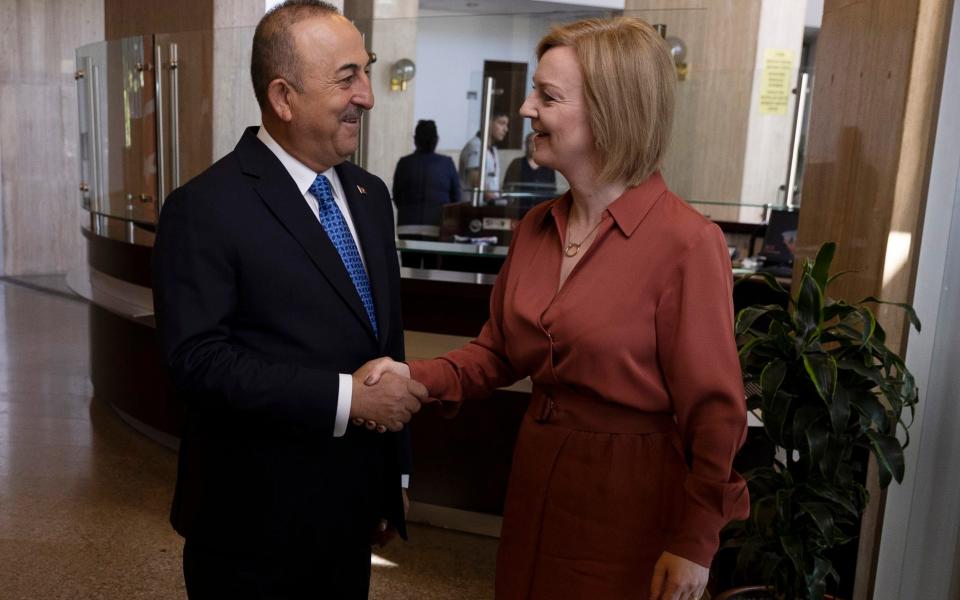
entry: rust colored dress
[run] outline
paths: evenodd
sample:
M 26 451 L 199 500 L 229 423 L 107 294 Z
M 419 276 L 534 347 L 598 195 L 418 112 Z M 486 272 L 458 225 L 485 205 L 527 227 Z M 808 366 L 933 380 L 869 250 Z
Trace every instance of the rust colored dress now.
M 725 242 L 720 229 L 670 192 L 658 172 L 640 186 L 629 189 L 607 208 L 595 239 L 558 292 L 562 248 L 571 201 L 569 194 L 535 207 L 521 222 L 491 295 L 490 318 L 476 340 L 437 359 L 410 362 L 412 377 L 424 383 L 433 397 L 451 401 L 488 396 L 493 390 L 529 375 L 534 383 L 530 407 L 523 420 L 514 453 L 497 562 L 496 598 L 500 600 L 535 600 L 647 598 L 654 564 L 664 550 L 708 567 L 717 549 L 719 529 L 731 519 L 747 517 L 749 505 L 745 482 L 730 467 L 746 433 L 746 410 L 733 331 L 731 267 Z

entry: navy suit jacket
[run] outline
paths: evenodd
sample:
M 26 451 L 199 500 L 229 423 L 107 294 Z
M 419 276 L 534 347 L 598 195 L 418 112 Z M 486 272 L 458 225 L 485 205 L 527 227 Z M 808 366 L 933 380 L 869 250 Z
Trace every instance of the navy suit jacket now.
M 347 536 L 368 535 L 379 518 L 386 518 L 405 536 L 400 483 L 401 469 L 409 473 L 409 434 L 374 433 L 351 425 L 343 437 L 333 438 L 339 373 L 351 373 L 371 358 L 387 355 L 402 361 L 404 344 L 400 310 L 400 281 L 390 198 L 382 180 L 347 162 L 336 167 L 365 257 L 380 330 L 376 336 L 339 255 L 279 159 L 256 138 L 257 127 L 247 129 L 235 150 L 170 195 L 162 209 L 153 256 L 154 295 L 159 336 L 166 362 L 186 409 L 171 522 L 181 535 L 216 546 L 268 550 L 320 544 Z
M 396 165 L 393 182 L 393 198 L 398 210 L 397 221 L 399 225 L 417 224 L 440 225 L 443 204 L 461 202 L 461 188 L 460 179 L 453 161 L 449 157 L 432 152 L 415 152 L 400 159 Z

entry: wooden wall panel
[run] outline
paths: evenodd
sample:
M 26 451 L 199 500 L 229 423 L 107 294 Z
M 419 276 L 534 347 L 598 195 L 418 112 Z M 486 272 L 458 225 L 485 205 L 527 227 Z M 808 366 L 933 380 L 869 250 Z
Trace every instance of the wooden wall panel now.
M 832 240 L 839 243 L 836 269 L 855 271 L 840 279 L 830 291 L 838 297 L 854 300 L 881 292 L 887 241 L 894 203 L 907 94 L 909 83 L 918 1 L 887 0 L 875 2 L 851 2 L 838 6 L 827 4 L 819 41 L 811 117 L 798 245 L 798 256 L 813 256 L 821 243 Z
M 691 69 L 688 79 L 678 84 L 674 130 L 663 171 L 672 190 L 688 201 L 740 201 L 751 97 L 760 13 L 760 0 L 745 0 L 734 2 L 723 0 L 626 0 L 625 12 L 653 23 L 667 24 L 667 34 L 679 37 L 687 44 Z M 715 219 L 737 220 L 738 210 L 714 206 L 694 205 Z
M 105 34 L 107 41 L 131 36 L 160 33 L 175 33 L 213 29 L 214 7 L 212 0 L 167 0 L 163 2 L 118 0 L 103 0 L 105 12 Z
M 931 147 L 944 64 L 946 31 L 951 7 L 951 0 L 851 0 L 826 4 L 819 40 L 801 216 L 798 237 L 798 255 L 810 257 L 824 241 L 837 241 L 836 270 L 854 270 L 830 288 L 832 296 L 854 301 L 869 295 L 880 295 L 890 301 L 911 302 L 917 262 Z M 873 499 L 864 517 L 861 532 L 854 599 L 871 598 L 884 500 L 872 474 L 869 483 Z M 891 346 L 904 352 L 906 324 L 901 312 L 883 309 L 878 312 Z

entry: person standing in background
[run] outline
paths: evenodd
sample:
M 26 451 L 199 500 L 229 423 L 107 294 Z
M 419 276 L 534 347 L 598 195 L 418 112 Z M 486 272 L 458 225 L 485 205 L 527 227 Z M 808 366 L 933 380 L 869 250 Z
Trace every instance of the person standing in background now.
M 495 145 L 504 139 L 508 131 L 509 125 L 509 115 L 501 111 L 494 111 L 491 115 L 489 125 L 489 145 L 487 149 L 487 159 L 485 179 L 485 200 L 494 200 L 499 194 L 500 188 L 500 176 L 499 153 Z M 459 157 L 459 169 L 464 192 L 476 189 L 480 186 L 481 146 L 481 130 L 464 145 Z
M 451 158 L 436 153 L 435 149 L 439 140 L 435 122 L 431 120 L 422 120 L 417 123 L 414 136 L 416 152 L 400 158 L 396 166 L 393 179 L 393 201 L 397 208 L 397 226 L 408 226 L 423 225 L 439 228 L 444 204 L 461 202 L 461 185 L 455 166 Z M 431 237 L 423 231 L 418 237 Z
M 525 156 L 514 159 L 509 165 L 504 178 L 504 187 L 509 190 L 518 191 L 542 191 L 553 192 L 556 188 L 556 174 L 554 169 L 539 164 L 533 159 L 534 146 L 533 142 L 536 132 L 531 132 L 526 136 L 524 144 L 525 148 Z

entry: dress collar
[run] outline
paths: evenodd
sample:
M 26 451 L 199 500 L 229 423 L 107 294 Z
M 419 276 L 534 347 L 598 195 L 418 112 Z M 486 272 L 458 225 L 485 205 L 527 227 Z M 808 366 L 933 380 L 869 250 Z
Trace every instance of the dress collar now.
M 604 214 L 608 214 L 613 218 L 615 223 L 626 237 L 630 237 L 656 202 L 667 190 L 666 185 L 659 171 L 655 171 L 644 182 L 637 186 L 628 189 L 605 209 Z M 565 229 L 572 201 L 572 194 L 568 191 L 554 201 L 551 207 L 543 212 L 539 222 L 542 227 L 549 215 L 561 231 Z

